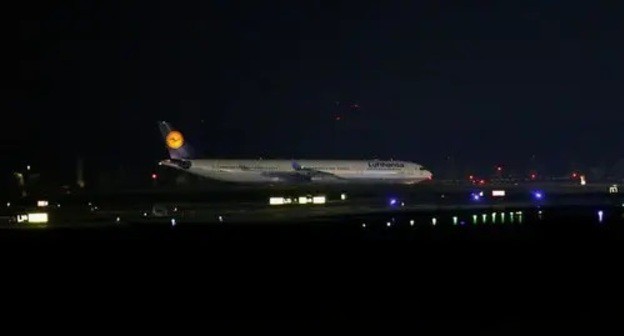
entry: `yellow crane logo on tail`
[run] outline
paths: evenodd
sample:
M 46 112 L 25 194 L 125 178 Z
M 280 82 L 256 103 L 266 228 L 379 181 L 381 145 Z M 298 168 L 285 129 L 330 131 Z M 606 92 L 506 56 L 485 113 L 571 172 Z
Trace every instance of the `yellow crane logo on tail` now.
M 177 131 L 170 131 L 166 137 L 166 143 L 169 149 L 177 149 L 181 148 L 184 144 L 184 139 L 181 133 Z

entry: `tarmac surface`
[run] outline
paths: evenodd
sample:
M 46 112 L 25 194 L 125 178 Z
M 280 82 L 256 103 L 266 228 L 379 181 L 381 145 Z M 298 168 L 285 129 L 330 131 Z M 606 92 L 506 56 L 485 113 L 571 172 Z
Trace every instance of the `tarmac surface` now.
M 515 211 L 556 208 L 607 208 L 618 209 L 624 207 L 624 194 L 609 192 L 610 184 L 588 185 L 529 183 L 522 185 L 509 185 L 487 186 L 428 184 L 409 186 L 338 186 L 270 187 L 218 186 L 211 189 L 190 190 L 172 189 L 131 190 L 108 194 L 100 193 L 65 195 L 49 201 L 46 207 L 36 207 L 36 200 L 13 201 L 4 208 L 0 218 L 0 228 L 35 228 L 76 227 L 81 228 L 135 224 L 219 224 L 228 223 L 285 224 L 334 222 L 338 219 L 352 218 L 382 214 L 449 214 L 453 212 L 470 213 L 470 222 L 474 213 L 480 217 L 482 212 L 516 213 Z M 47 223 L 18 223 L 16 215 L 45 211 L 49 217 Z M 324 204 L 299 204 L 299 197 L 306 197 L 311 203 L 313 196 L 323 196 Z M 270 205 L 270 197 L 282 197 L 290 200 L 290 204 Z M 504 196 L 494 196 L 494 190 L 504 191 Z

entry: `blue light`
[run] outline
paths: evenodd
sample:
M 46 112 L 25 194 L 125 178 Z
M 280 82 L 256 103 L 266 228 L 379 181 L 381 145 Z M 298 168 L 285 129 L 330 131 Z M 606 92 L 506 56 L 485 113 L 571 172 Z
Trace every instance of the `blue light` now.
M 539 200 L 543 198 L 544 196 L 543 192 L 539 191 L 537 191 L 533 193 L 534 198 Z
M 391 204 L 389 205 L 396 205 L 397 201 L 397 199 L 395 198 L 391 198 L 389 203 Z
M 483 192 L 474 192 L 472 193 L 471 194 L 471 199 L 474 201 L 479 201 L 483 196 Z

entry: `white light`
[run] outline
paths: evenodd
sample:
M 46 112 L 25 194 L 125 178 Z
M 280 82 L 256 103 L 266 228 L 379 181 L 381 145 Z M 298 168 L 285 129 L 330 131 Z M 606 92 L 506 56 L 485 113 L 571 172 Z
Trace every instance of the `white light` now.
M 177 219 L 173 218 L 171 220 L 171 226 L 175 226 L 176 224 L 176 220 Z
M 47 207 L 48 205 L 48 201 L 46 200 L 41 200 L 37 201 L 37 206 L 40 207 Z
M 495 197 L 504 197 L 506 193 L 505 194 L 505 190 L 492 190 L 492 196 Z
M 609 187 L 609 193 L 617 193 L 619 192 L 618 187 L 618 185 L 613 185 Z
M 434 216 L 432 219 L 432 225 L 436 226 L 435 225 L 437 224 L 437 220 Z
M 27 214 L 23 214 L 21 215 L 17 215 L 17 221 L 18 223 L 27 222 L 28 220 L 28 216 Z
M 366 223 L 362 223 L 361 227 L 362 226 L 364 229 L 366 227 Z
M 341 200 L 346 200 L 347 196 L 347 194 L 346 193 L 342 193 L 341 196 Z
M 458 221 L 458 217 L 457 216 L 453 216 L 453 224 L 455 224 L 456 225 Z
M 218 218 L 219 222 L 223 222 L 223 217 L 222 216 L 218 216 Z
M 412 218 L 412 220 L 410 220 L 410 224 L 412 227 L 415 223 L 415 222 Z
M 57 203 L 57 208 L 60 208 L 61 206 L 61 204 L 59 203 Z
M 29 165 L 27 165 L 27 170 L 30 171 L 31 170 L 31 166 Z
M 298 200 L 298 203 L 301 204 L 307 204 L 308 202 L 308 198 L 305 196 L 300 196 Z
M 11 203 L 9 202 L 7 202 L 6 205 L 7 207 L 11 207 Z M 623 205 L 624 207 L 624 204 Z
M 285 203 L 285 201 L 283 197 L 270 197 L 269 202 L 270 205 L 281 205 Z
M 147 217 L 148 214 L 145 212 L 143 213 L 143 217 Z
M 121 220 L 120 217 L 116 217 L 116 220 L 115 220 L 118 224 Z
M 174 207 L 174 212 L 177 212 L 178 210 L 178 208 L 176 207 Z
M 585 177 L 586 176 L 582 175 L 580 177 L 580 184 L 582 185 L 586 185 L 586 182 Z
M 601 222 L 603 222 L 603 217 L 604 213 L 601 209 L 599 212 L 598 210 L 598 216 L 599 222 L 603 223 Z
M 313 197 L 313 203 L 316 204 L 322 204 L 326 203 L 326 197 L 324 196 L 317 196 Z
M 388 228 L 389 227 L 391 226 L 391 222 L 387 222 L 386 224 Z
M 405 206 L 405 203 L 403 202 L 401 202 L 401 206 Z
M 30 213 L 26 216 L 28 216 L 28 222 L 31 223 L 47 223 L 48 221 L 48 214 L 46 213 Z

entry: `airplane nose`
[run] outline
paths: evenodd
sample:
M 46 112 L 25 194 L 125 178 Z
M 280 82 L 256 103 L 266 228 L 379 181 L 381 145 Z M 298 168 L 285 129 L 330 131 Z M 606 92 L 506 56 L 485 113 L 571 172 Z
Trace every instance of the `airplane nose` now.
M 431 180 L 433 176 L 432 172 L 428 171 L 426 171 L 426 173 L 427 179 Z

